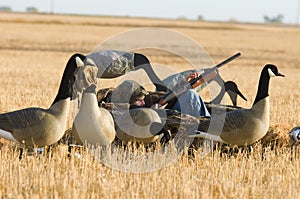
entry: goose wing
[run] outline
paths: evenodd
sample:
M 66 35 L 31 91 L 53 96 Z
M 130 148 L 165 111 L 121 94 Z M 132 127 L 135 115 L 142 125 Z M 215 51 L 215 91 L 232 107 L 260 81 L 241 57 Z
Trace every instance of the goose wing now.
M 7 115 L 8 114 L 1 114 L 0 117 L 0 129 L 10 132 L 12 132 L 13 128 L 13 127 Z
M 238 109 L 240 110 L 235 110 L 219 116 L 211 118 L 210 120 L 204 121 L 199 124 L 198 129 L 199 131 L 208 132 L 214 134 L 220 134 L 220 132 L 228 132 L 235 131 L 238 129 L 242 128 L 245 123 L 247 116 L 248 109 Z
M 11 132 L 15 129 L 24 129 L 31 126 L 38 125 L 45 116 L 45 110 L 38 108 L 26 108 L 28 109 L 24 109 L 7 113 L 1 114 L 0 117 L 0 129 L 2 129 L 6 131 Z

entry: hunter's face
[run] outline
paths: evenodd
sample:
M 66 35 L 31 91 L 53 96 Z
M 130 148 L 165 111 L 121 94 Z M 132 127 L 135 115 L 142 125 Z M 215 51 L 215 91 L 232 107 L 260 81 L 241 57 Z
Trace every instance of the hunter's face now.
M 145 100 L 144 102 L 145 96 L 143 96 L 145 95 L 141 96 L 137 98 L 136 97 L 136 101 L 132 104 L 134 105 L 139 106 L 144 106 L 145 104 Z

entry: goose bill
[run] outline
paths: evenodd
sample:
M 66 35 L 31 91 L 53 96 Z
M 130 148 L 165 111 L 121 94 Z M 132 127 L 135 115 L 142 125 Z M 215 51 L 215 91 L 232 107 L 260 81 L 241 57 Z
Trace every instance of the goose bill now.
M 238 90 L 237 89 L 237 94 L 243 99 L 246 101 L 247 101 L 247 98 Z
M 285 77 L 286 76 L 280 73 L 278 73 L 277 76 Z
M 270 77 L 281 76 L 281 77 L 285 77 L 286 76 L 278 72 L 275 74 L 269 67 L 268 72 Z

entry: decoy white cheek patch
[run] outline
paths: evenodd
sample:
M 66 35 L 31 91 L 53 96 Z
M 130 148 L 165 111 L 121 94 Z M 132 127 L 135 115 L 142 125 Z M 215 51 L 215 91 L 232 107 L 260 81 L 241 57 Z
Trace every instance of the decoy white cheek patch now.
M 300 129 L 298 129 L 296 130 L 295 131 L 299 136 L 300 132 Z
M 268 72 L 270 77 L 275 77 L 276 76 L 270 68 L 269 67 Z
M 84 64 L 82 60 L 78 57 L 75 58 L 77 66 L 77 67 L 81 67 L 85 65 Z
M 12 135 L 10 132 L 0 129 L 0 137 L 4 138 L 11 141 L 19 143 Z

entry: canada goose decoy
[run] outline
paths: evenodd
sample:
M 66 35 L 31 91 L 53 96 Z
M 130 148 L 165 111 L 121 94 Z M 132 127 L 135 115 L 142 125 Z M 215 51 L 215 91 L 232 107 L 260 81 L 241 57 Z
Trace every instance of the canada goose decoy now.
M 121 76 L 127 73 L 127 72 L 142 69 L 144 70 L 157 89 L 164 91 L 168 90 L 166 87 L 156 74 L 153 69 L 148 58 L 144 54 L 123 51 L 111 50 L 107 50 L 103 51 L 97 51 L 86 55 L 87 59 L 85 60 L 88 62 L 93 62 L 96 67 L 98 68 L 98 72 L 97 77 L 100 78 L 113 78 Z
M 107 146 L 111 144 L 115 137 L 116 132 L 115 131 L 114 121 L 110 112 L 104 108 L 98 107 L 98 103 L 96 95 L 96 81 L 89 83 L 93 83 L 83 91 L 81 102 L 80 109 L 75 118 L 73 123 L 72 132 L 76 140 L 80 145 L 87 141 L 88 144 L 103 146 Z M 96 80 L 97 71 L 97 67 L 90 66 L 91 73 L 93 77 L 89 78 L 84 76 L 87 80 L 91 79 L 92 81 Z M 78 67 L 83 67 L 84 65 L 83 61 L 79 58 L 76 58 Z
M 116 118 L 117 136 L 122 142 L 136 141 L 142 143 L 148 144 L 156 141 L 162 137 L 161 130 L 163 129 L 163 125 L 160 117 L 157 112 L 151 109 L 147 108 L 134 108 L 136 109 L 131 109 L 120 116 L 120 117 Z
M 163 127 L 161 119 L 157 112 L 149 108 L 145 108 L 137 107 L 133 104 L 136 100 L 140 94 L 145 95 L 148 93 L 140 84 L 133 80 L 125 80 L 119 85 L 115 88 L 111 96 L 111 101 L 117 105 L 117 109 L 112 109 L 116 126 L 116 137 L 123 142 L 135 141 L 139 142 L 148 143 L 154 142 L 160 138 L 158 134 Z M 131 107 L 121 107 L 120 104 L 127 104 Z
M 293 143 L 297 143 L 300 139 L 300 126 L 299 126 L 292 128 L 290 132 L 289 133 L 290 138 L 292 139 Z
M 258 91 L 254 103 L 250 109 L 239 109 L 229 112 L 224 115 L 218 116 L 207 121 L 201 122 L 198 127 L 198 134 L 187 136 L 190 137 L 198 137 L 211 139 L 215 141 L 220 142 L 242 146 L 246 145 L 250 145 L 262 138 L 266 134 L 269 127 L 269 93 L 268 95 L 270 77 L 279 76 L 285 77 L 281 74 L 280 74 L 276 66 L 271 64 L 267 64 L 262 70 L 258 86 Z
M 228 81 L 224 83 L 224 87 L 221 87 L 221 89 L 218 95 L 210 102 L 205 102 L 206 107 L 209 112 L 209 113 L 218 115 L 222 114 L 227 111 L 231 111 L 240 108 L 242 108 L 237 106 L 237 98 L 238 94 L 242 99 L 244 99 L 246 102 L 247 100 L 244 96 L 239 90 L 235 82 L 231 81 Z M 229 96 L 233 105 L 234 106 L 220 104 L 226 92 Z
M 235 82 L 231 81 L 226 81 L 224 84 L 224 90 L 223 88 L 221 89 L 219 94 L 210 102 L 208 103 L 215 104 L 220 104 L 226 92 L 228 93 L 232 102 L 233 106 L 236 106 L 237 104 L 237 97 L 238 95 L 243 99 L 246 101 L 247 101 L 246 97 L 241 93 L 237 86 Z
M 42 147 L 47 146 L 53 144 L 58 141 L 62 138 L 64 134 L 68 116 L 70 104 L 70 100 L 72 99 L 73 87 L 75 80 L 76 73 L 77 67 L 75 63 L 75 56 L 83 57 L 79 54 L 73 54 L 68 61 L 62 77 L 59 89 L 56 97 L 51 105 L 49 109 L 35 108 L 28 108 L 11 112 L 0 114 L 0 137 L 4 138 L 11 141 L 31 147 Z

